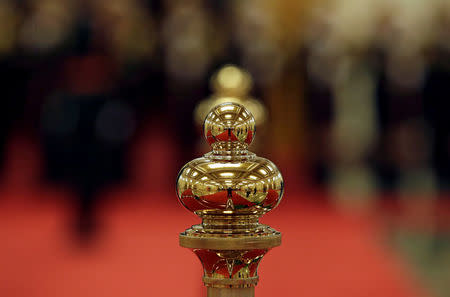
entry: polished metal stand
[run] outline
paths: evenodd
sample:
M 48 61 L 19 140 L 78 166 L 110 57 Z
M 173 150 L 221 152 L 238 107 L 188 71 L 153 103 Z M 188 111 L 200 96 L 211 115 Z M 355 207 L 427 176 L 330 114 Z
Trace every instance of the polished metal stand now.
M 263 256 L 272 248 L 281 245 L 281 233 L 267 226 L 259 223 L 259 217 L 276 207 L 283 196 L 284 184 L 281 174 L 273 163 L 248 151 L 248 146 L 255 136 L 255 120 L 250 112 L 240 104 L 228 102 L 214 107 L 207 116 L 204 123 L 204 136 L 212 148 L 211 152 L 186 164 L 181 170 L 177 179 L 177 193 L 181 203 L 188 209 L 202 218 L 202 224 L 193 226 L 179 235 L 180 246 L 192 249 L 202 263 L 204 271 L 203 281 L 207 289 L 208 297 L 254 297 L 254 288 L 258 282 L 257 268 Z

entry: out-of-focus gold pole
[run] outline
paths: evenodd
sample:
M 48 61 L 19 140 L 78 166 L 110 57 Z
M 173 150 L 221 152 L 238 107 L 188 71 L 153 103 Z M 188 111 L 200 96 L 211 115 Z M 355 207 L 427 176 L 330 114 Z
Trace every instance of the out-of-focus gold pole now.
M 211 109 L 216 106 L 223 103 L 230 102 L 241 104 L 250 111 L 255 118 L 256 126 L 263 125 L 267 118 L 267 112 L 265 106 L 258 100 L 249 96 L 253 85 L 253 80 L 249 73 L 245 70 L 234 65 L 228 64 L 219 69 L 212 77 L 210 83 L 213 93 L 210 97 L 203 100 L 198 104 L 194 112 L 194 116 L 196 123 L 200 126 L 202 125 L 205 118 Z

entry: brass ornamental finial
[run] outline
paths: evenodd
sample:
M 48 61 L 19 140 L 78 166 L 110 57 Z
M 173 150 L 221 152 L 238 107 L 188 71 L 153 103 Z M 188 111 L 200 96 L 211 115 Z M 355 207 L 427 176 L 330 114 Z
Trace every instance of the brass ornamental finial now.
M 254 288 L 258 280 L 257 269 L 259 262 L 268 250 L 281 244 L 281 233 L 265 225 L 259 223 L 259 217 L 277 206 L 283 196 L 284 184 L 281 174 L 273 163 L 248 151 L 248 147 L 255 136 L 255 121 L 252 114 L 241 104 L 227 102 L 212 108 L 204 122 L 204 136 L 212 148 L 211 152 L 186 164 L 181 170 L 177 179 L 177 194 L 180 201 L 186 208 L 202 218 L 202 224 L 193 226 L 180 234 L 180 245 L 192 249 L 202 263 L 204 270 L 203 280 L 208 289 L 208 297 L 229 297 L 233 296 L 246 297 L 254 296 Z

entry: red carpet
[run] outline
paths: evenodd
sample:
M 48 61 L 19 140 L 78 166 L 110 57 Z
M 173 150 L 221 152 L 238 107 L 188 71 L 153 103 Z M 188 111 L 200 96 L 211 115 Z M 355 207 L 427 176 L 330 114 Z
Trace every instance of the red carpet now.
M 201 280 L 201 266 L 192 252 L 178 246 L 177 235 L 191 224 L 197 223 L 198 219 L 176 203 L 175 195 L 146 196 L 126 191 L 117 192 L 115 202 L 102 212 L 99 236 L 91 247 L 81 247 L 75 244 L 69 231 L 70 211 L 63 203 L 36 203 L 37 199 L 54 199 L 60 194 L 41 191 L 26 199 L 26 194 L 3 193 L 0 208 L 0 296 L 11 297 L 66 297 L 173 296 L 204 296 Z M 385 297 L 415 297 L 424 296 L 403 265 L 382 242 L 377 227 L 366 219 L 340 215 L 324 206 L 300 203 L 297 195 L 288 192 L 284 201 L 277 210 L 265 217 L 263 221 L 282 231 L 284 236 L 282 246 L 271 251 L 263 260 L 259 270 L 261 281 L 257 288 L 257 296 L 358 297 L 362 296 Z M 160 203 L 150 203 L 156 200 Z
M 39 168 L 39 157 L 31 144 L 16 142 L 10 154 L 3 186 L 0 186 L 0 297 L 116 297 L 171 296 L 196 297 L 206 295 L 201 280 L 202 273 L 200 263 L 192 252 L 178 246 L 178 233 L 200 220 L 186 210 L 178 203 L 174 192 L 162 194 L 149 194 L 148 180 L 158 180 L 158 185 L 170 190 L 175 176 L 168 178 L 167 171 L 160 176 L 151 176 L 153 167 L 146 163 L 146 158 L 136 153 L 139 160 L 135 169 L 140 192 L 126 188 L 113 191 L 109 201 L 114 201 L 103 208 L 99 216 L 101 226 L 96 239 L 91 246 L 80 246 L 74 241 L 70 227 L 72 216 L 66 193 L 45 189 L 35 183 Z M 321 200 L 318 194 L 292 192 L 296 182 L 286 177 L 286 184 L 290 185 L 280 206 L 261 220 L 283 232 L 283 245 L 269 252 L 260 265 L 260 283 L 255 291 L 259 297 L 290 296 L 329 297 L 428 297 L 408 272 L 408 267 L 383 243 L 381 230 L 373 219 L 341 214 L 320 203 L 303 202 Z M 154 143 L 139 146 L 144 155 L 154 147 Z M 167 168 L 167 163 L 163 162 L 154 172 Z M 158 152 L 167 151 L 156 146 Z

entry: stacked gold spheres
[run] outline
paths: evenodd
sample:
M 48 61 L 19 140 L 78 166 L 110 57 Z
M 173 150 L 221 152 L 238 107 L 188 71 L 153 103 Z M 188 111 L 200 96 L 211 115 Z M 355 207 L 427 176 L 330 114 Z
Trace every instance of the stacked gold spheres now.
M 204 122 L 204 137 L 212 148 L 211 152 L 186 164 L 181 170 L 177 179 L 177 194 L 180 201 L 186 208 L 202 218 L 202 224 L 193 226 L 180 234 L 180 245 L 192 249 L 202 262 L 204 270 L 203 280 L 208 289 L 208 297 L 223 296 L 238 296 L 243 297 L 254 296 L 254 287 L 258 282 L 257 268 L 260 261 L 268 250 L 281 244 L 281 233 L 265 225 L 259 224 L 259 217 L 277 206 L 283 196 L 284 186 L 282 175 L 273 163 L 248 151 L 248 147 L 255 137 L 255 119 L 245 107 L 237 103 L 227 102 L 212 108 Z

